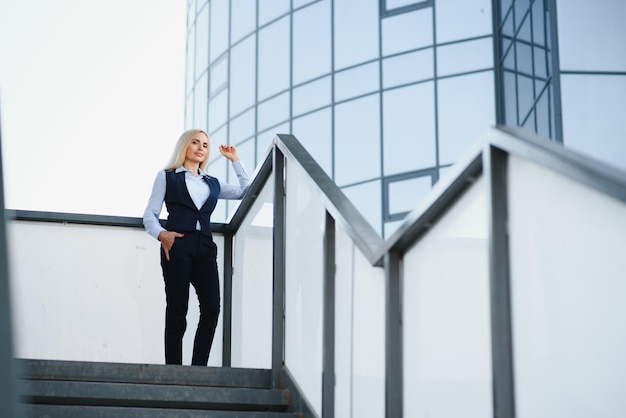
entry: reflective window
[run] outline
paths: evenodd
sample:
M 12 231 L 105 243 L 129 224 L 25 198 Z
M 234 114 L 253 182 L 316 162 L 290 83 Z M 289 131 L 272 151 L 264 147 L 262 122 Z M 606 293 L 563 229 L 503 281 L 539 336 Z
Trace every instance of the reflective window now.
M 456 43 L 440 47 L 437 47 L 437 70 L 438 76 L 445 76 L 489 68 L 493 67 L 493 38 L 484 38 L 476 40 Z
M 250 109 L 250 110 L 235 118 L 230 120 L 230 138 L 229 143 L 233 144 L 237 144 L 250 137 L 254 136 L 255 132 L 255 109 Z
M 211 66 L 210 73 L 210 95 L 215 94 L 219 89 L 224 87 L 227 83 L 228 79 L 228 58 L 229 57 L 225 56 L 217 62 Z
M 230 115 L 234 116 L 255 103 L 255 99 L 256 67 L 255 62 L 256 58 L 255 49 L 256 36 L 251 36 L 231 49 L 230 88 L 231 92 Z
M 293 0 L 293 8 L 295 9 L 297 8 L 305 5 L 320 0 Z
M 344 103 L 336 106 L 335 113 L 335 182 L 340 186 L 375 178 L 381 176 L 380 133 L 380 104 L 379 93 Z
M 517 79 L 518 105 L 518 119 L 519 123 L 523 123 L 526 116 L 534 105 L 534 84 L 532 78 L 521 75 L 518 74 Z
M 212 62 L 218 58 L 228 48 L 229 18 L 229 0 L 212 0 L 210 4 L 211 5 L 210 28 L 211 32 L 210 41 L 210 61 Z
M 233 44 L 252 32 L 256 29 L 256 0 L 238 0 L 234 1 L 231 1 L 231 12 L 232 16 L 231 23 L 231 43 Z
M 195 51 L 195 26 L 193 26 L 187 38 L 187 56 L 186 79 L 186 94 L 192 91 L 195 81 L 194 71 L 195 69 L 195 63 L 194 59 Z
M 517 110 L 516 77 L 514 73 L 508 71 L 504 71 L 503 90 L 504 97 L 505 117 L 505 124 L 509 126 L 515 126 L 518 124 L 517 117 Z
M 297 84 L 331 72 L 331 33 L 330 4 L 329 0 L 325 0 L 293 13 L 293 83 Z
M 290 105 L 290 101 L 289 92 L 286 92 L 263 103 L 258 105 L 258 130 L 263 130 L 289 119 Z
M 307 150 L 313 158 L 332 179 L 332 138 L 331 115 L 331 109 L 327 108 L 293 120 L 293 134 Z
M 205 6 L 197 17 L 195 27 L 196 31 L 195 50 L 195 76 L 199 77 L 202 72 L 206 71 L 209 63 L 208 59 L 209 55 L 208 47 L 209 31 L 208 27 L 209 17 L 209 7 Z
M 434 82 L 427 82 L 399 89 L 390 90 L 383 93 L 383 119 L 384 175 L 389 175 L 436 166 L 436 151 L 435 146 L 436 140 L 434 106 L 435 108 Z
M 261 30 L 258 33 L 259 38 L 258 65 L 258 88 L 259 100 L 262 100 L 285 89 L 289 88 L 290 78 L 290 25 L 289 18 L 286 17 Z
M 429 193 L 432 187 L 432 175 L 428 174 L 424 176 L 390 182 L 387 184 L 388 190 L 388 215 L 399 215 L 403 216 L 417 207 L 419 202 Z
M 386 18 L 382 20 L 382 47 L 383 55 L 388 55 L 433 45 L 433 35 L 432 8 L 427 8 Z
M 414 0 L 384 0 L 385 3 L 385 7 L 387 11 L 391 11 L 391 10 L 403 7 L 421 5 L 419 4 L 424 4 L 430 2 L 427 0 L 422 0 L 418 1 Z
M 518 41 L 516 44 L 517 66 L 517 71 L 527 75 L 532 76 L 533 74 L 532 49 L 530 45 L 523 42 Z
M 228 89 L 226 89 L 210 100 L 209 105 L 209 111 L 208 126 L 209 131 L 213 131 L 219 127 L 227 121 L 228 95 Z
M 626 117 L 626 76 L 578 75 L 561 75 L 564 145 L 585 153 L 626 170 Z
M 477 142 L 487 128 L 495 123 L 494 84 L 492 71 L 444 79 L 438 82 L 438 121 L 439 143 L 439 164 L 452 164 L 457 162 L 470 145 Z
M 293 111 L 294 115 L 299 115 L 315 109 L 329 105 L 331 102 L 331 77 L 328 76 L 323 78 L 293 89 Z
M 544 1 L 534 1 L 532 8 L 532 20 L 533 42 L 536 45 L 545 46 L 547 45 L 546 41 L 545 20 Z
M 194 91 L 194 111 L 193 126 L 199 129 L 206 129 L 207 123 L 207 111 L 208 89 L 208 76 L 206 71 L 197 82 Z
M 193 113 L 194 109 L 193 104 L 193 93 L 188 95 L 186 99 L 185 110 L 185 129 L 191 129 L 193 125 Z
M 210 161 L 216 158 L 223 158 L 221 154 L 218 149 L 219 145 L 228 143 L 228 127 L 229 126 L 225 125 L 214 132 L 209 133 L 210 137 Z
M 262 26 L 269 22 L 290 11 L 290 0 L 259 0 L 259 26 Z
M 271 128 L 257 135 L 257 162 L 262 162 L 267 154 L 268 150 L 271 145 L 272 141 L 276 134 L 288 134 L 292 132 L 290 132 L 289 123 L 285 123 L 275 127 Z
M 379 6 L 377 1 L 348 0 L 334 1 L 334 50 L 335 68 L 339 69 L 364 62 L 379 57 Z
M 543 49 L 536 46 L 533 50 L 534 67 L 535 77 L 537 77 L 545 80 L 548 76 L 546 51 Z
M 381 193 L 381 181 L 379 180 L 374 181 L 349 187 L 342 188 L 343 192 L 375 230 L 380 234 L 382 233 L 381 228 L 382 211 L 381 204 L 382 200 Z
M 335 73 L 335 101 L 340 101 L 379 90 L 379 62 L 375 62 L 367 64 L 347 70 Z
M 573 2 L 559 1 L 557 16 L 558 20 L 559 56 L 561 70 L 612 71 L 626 71 L 626 3 L 622 0 L 601 0 L 586 2 L 577 1 Z
M 383 59 L 383 87 L 386 88 L 434 78 L 434 73 L 433 48 L 427 49 Z
M 245 142 L 237 145 L 237 147 L 240 158 L 250 174 L 256 168 L 256 153 L 254 137 Z M 238 184 L 237 177 L 233 170 L 229 170 L 229 183 L 234 184 Z
M 536 107 L 537 111 L 536 112 L 537 134 L 542 137 L 547 138 L 551 137 L 550 115 L 550 111 L 549 90 L 545 88 L 545 90 L 538 101 Z
M 437 43 L 442 43 L 486 35 L 493 34 L 492 21 L 491 0 L 448 0 L 448 1 L 436 1 L 436 19 Z
M 524 20 L 522 23 L 521 27 L 518 31 L 517 36 L 518 39 L 523 40 L 529 43 L 531 42 L 531 22 L 530 15 L 525 15 Z M 523 6 L 524 10 L 528 8 L 528 2 Z M 516 13 L 516 26 L 519 22 L 517 19 L 518 15 Z M 520 2 L 516 2 L 516 6 L 519 4 L 524 4 L 524 2 Z

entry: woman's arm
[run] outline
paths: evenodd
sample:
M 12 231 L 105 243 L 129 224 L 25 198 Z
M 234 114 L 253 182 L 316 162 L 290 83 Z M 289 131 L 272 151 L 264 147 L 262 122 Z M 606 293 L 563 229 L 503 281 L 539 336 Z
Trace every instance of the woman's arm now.
M 161 232 L 165 230 L 160 224 L 159 217 L 162 209 L 165 196 L 166 185 L 165 172 L 166 171 L 162 170 L 158 172 L 154 182 L 151 194 L 146 208 L 143 215 L 143 221 L 144 227 L 149 234 L 158 240 Z
M 220 180 L 221 191 L 219 197 L 220 199 L 241 199 L 244 195 L 250 183 L 250 177 L 239 157 L 238 152 L 236 147 L 232 145 L 221 145 L 219 149 L 223 156 L 231 161 L 239 182 L 239 185 L 222 184 Z

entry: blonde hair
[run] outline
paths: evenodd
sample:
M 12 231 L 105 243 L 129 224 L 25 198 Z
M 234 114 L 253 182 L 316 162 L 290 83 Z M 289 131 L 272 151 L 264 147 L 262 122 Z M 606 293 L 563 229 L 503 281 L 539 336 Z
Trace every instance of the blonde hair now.
M 208 135 L 205 131 L 197 129 L 191 129 L 184 132 L 180 137 L 177 142 L 171 157 L 165 168 L 166 169 L 175 169 L 179 167 L 184 163 L 187 149 L 193 138 L 197 133 L 203 133 L 209 140 L 209 147 L 210 145 L 210 139 Z M 209 161 L 209 153 L 208 151 L 205 160 L 200 163 L 200 169 L 206 172 L 206 168 Z

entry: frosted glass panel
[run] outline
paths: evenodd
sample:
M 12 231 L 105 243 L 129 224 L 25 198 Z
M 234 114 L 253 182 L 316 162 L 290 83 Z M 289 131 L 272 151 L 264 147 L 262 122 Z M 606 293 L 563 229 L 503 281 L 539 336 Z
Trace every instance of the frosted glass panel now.
M 626 374 L 626 331 L 625 324 L 626 264 L 626 204 L 529 162 L 510 156 L 509 161 L 509 202 L 510 256 L 516 403 L 518 417 L 621 417 L 626 416 L 626 399 L 623 388 L 623 379 Z
M 352 377 L 353 387 L 353 417 L 385 417 L 385 281 L 383 269 L 372 266 L 362 253 L 356 247 L 353 252 L 353 348 L 352 361 L 353 373 Z
M 61 360 L 164 364 L 163 338 L 165 313 L 165 294 L 159 256 L 159 243 L 142 229 L 68 224 L 13 221 L 8 223 L 9 256 L 11 268 L 11 285 L 16 357 Z M 190 296 L 187 331 L 183 341 L 183 364 L 190 364 L 193 339 L 199 315 L 196 293 L 191 289 Z M 222 361 L 222 316 L 220 316 L 208 365 L 220 366 Z M 218 247 L 218 266 L 220 273 L 220 287 L 222 289 L 223 237 L 215 235 L 214 239 Z
M 318 414 L 321 410 L 322 354 L 323 262 L 323 239 L 325 219 L 325 210 L 321 203 L 321 194 L 315 185 L 295 163 L 287 165 L 286 216 L 286 279 L 285 316 L 285 361 L 286 365 Z
M 384 374 L 385 370 L 384 283 L 384 271 L 378 267 L 372 267 L 344 230 L 337 224 L 336 233 L 335 323 L 335 417 L 384 417 L 385 397 L 385 387 Z
M 233 304 L 232 309 L 232 367 L 271 368 L 273 280 L 273 175 L 267 182 L 236 234 L 234 246 Z
M 479 179 L 405 255 L 403 261 L 403 308 L 404 416 L 424 418 L 429 417 L 492 417 L 490 310 L 486 198 L 483 179 Z

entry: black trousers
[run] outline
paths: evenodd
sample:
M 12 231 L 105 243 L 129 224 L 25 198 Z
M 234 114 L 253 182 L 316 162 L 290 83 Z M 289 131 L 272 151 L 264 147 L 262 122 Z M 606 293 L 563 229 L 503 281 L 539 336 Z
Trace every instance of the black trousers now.
M 192 359 L 192 365 L 207 365 L 220 311 L 220 294 L 218 273 L 216 259 L 217 247 L 211 238 L 198 232 L 185 232 L 184 237 L 176 238 L 170 253 L 170 261 L 166 260 L 164 251 L 161 247 L 161 264 L 165 283 L 166 303 L 165 336 L 165 358 L 166 364 L 182 364 L 182 343 L 187 324 L 186 318 L 188 307 L 190 283 L 194 287 L 199 300 L 200 316 L 195 336 Z

